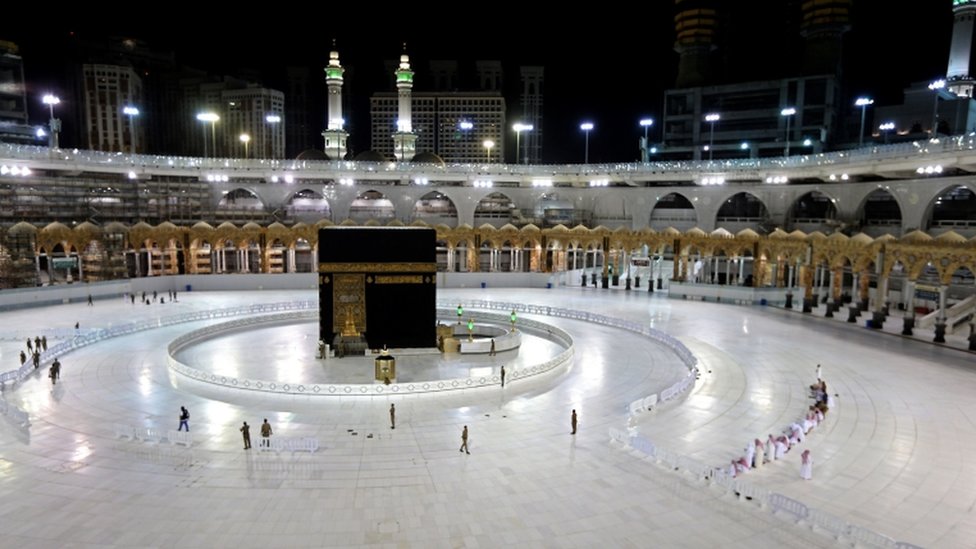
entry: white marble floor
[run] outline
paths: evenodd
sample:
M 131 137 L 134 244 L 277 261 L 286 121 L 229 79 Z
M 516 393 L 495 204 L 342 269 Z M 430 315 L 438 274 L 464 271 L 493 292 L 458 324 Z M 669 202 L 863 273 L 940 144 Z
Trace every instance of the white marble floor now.
M 830 539 L 617 450 L 608 443 L 607 429 L 626 427 L 628 402 L 674 383 L 684 372 L 667 350 L 632 334 L 563 319 L 547 319 L 574 336 L 578 352 L 571 368 L 493 389 L 443 394 L 374 398 L 315 398 L 191 388 L 165 369 L 166 342 L 201 323 L 157 329 L 97 344 L 63 356 L 62 380 L 55 388 L 40 374 L 3 390 L 3 398 L 31 413 L 29 433 L 0 419 L 0 547 L 305 547 L 361 545 L 431 547 L 561 546 L 802 547 L 835 545 Z M 643 417 L 637 427 L 657 444 L 717 466 L 740 454 L 749 439 L 781 430 L 810 404 L 806 391 L 818 362 L 838 403 L 825 422 L 806 439 L 815 461 L 813 481 L 799 480 L 798 454 L 749 474 L 748 480 L 902 541 L 933 547 L 972 547 L 976 536 L 976 444 L 976 378 L 972 355 L 778 310 L 670 300 L 658 294 L 569 288 L 554 290 L 448 290 L 438 296 L 448 299 L 496 299 L 582 309 L 647 323 L 681 338 L 702 360 L 702 378 L 688 397 Z M 134 307 L 117 300 L 0 313 L 0 337 L 73 326 L 104 326 L 125 320 L 247 304 L 315 298 L 311 292 L 193 293 L 181 294 L 179 304 Z M 243 451 L 238 428 L 243 420 L 255 426 L 267 417 L 279 437 L 317 436 L 323 447 L 313 455 Z M 188 406 L 197 443 L 190 449 L 114 440 L 112 423 L 173 429 L 180 405 Z M 17 366 L 22 340 L 0 340 L 0 363 L 5 371 Z M 457 452 L 462 425 L 471 429 L 470 456 Z M 580 412 L 580 433 L 569 435 L 570 409 Z M 389 429 L 389 403 L 397 404 L 397 429 Z

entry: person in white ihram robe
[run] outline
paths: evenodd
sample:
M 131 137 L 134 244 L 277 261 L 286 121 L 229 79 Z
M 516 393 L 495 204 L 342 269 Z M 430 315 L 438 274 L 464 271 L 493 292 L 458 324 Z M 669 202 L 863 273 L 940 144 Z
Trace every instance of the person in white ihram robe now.
M 801 459 L 800 476 L 805 480 L 812 480 L 812 471 L 813 461 L 808 448 L 801 455 Z

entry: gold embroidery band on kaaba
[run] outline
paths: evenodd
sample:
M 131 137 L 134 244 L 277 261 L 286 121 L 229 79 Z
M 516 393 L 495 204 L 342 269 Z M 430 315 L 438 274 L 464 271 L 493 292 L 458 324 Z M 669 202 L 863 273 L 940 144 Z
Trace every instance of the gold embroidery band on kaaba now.
M 337 273 L 357 272 L 364 273 L 431 273 L 436 272 L 436 263 L 320 263 L 318 269 L 320 273 L 326 272 Z
M 377 275 L 374 280 L 375 284 L 424 284 L 424 277 L 420 275 Z M 366 282 L 371 282 L 368 278 Z

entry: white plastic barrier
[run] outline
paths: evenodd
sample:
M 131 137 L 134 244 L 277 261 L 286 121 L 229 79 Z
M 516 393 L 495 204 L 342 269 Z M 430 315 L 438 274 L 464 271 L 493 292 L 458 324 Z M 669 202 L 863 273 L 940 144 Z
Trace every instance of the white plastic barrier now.
M 609 433 L 611 440 L 620 444 L 626 445 L 628 442 L 629 434 L 624 431 L 614 428 L 610 428 Z
M 891 538 L 878 533 L 871 530 L 854 525 L 850 525 L 848 532 L 848 536 L 855 547 L 860 546 L 877 547 L 885 549 L 894 549 L 897 543 Z
M 774 513 L 781 511 L 793 516 L 797 522 L 801 522 L 807 519 L 809 512 L 809 507 L 800 502 L 778 493 L 771 493 L 768 499 Z
M 163 437 L 161 433 L 157 428 L 144 428 L 138 437 L 145 442 L 157 443 L 161 441 Z
M 305 451 L 311 453 L 313 453 L 317 451 L 319 447 L 319 442 L 317 438 L 309 438 L 301 438 L 288 440 L 287 448 L 293 453 L 297 451 Z
M 831 514 L 818 509 L 810 509 L 808 519 L 811 525 L 814 529 L 819 528 L 832 535 L 834 539 L 839 541 L 848 534 L 849 524 L 842 519 Z
M 755 502 L 762 508 L 766 506 L 769 498 L 769 491 L 742 480 L 737 480 L 734 486 L 740 500 L 746 500 Z
M 188 431 L 168 430 L 167 435 L 167 439 L 172 445 L 181 444 L 187 447 L 192 446 L 193 440 L 191 433 Z
M 114 426 L 115 438 L 127 438 L 131 441 L 136 439 L 136 435 L 135 430 L 132 426 L 120 424 L 115 424 Z

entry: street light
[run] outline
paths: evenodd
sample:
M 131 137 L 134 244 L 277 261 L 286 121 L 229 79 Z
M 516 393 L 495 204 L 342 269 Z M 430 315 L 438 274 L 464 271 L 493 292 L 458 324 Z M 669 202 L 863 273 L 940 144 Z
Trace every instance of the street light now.
M 486 163 L 490 163 L 490 155 L 491 149 L 495 146 L 495 142 L 489 139 L 485 139 L 482 144 L 486 151 Z
M 589 132 L 594 129 L 594 124 L 589 122 L 585 122 L 580 125 L 580 129 L 585 132 L 585 139 L 584 160 L 584 164 L 588 164 L 588 140 Z
M 520 135 L 522 131 L 532 131 L 534 128 L 534 126 L 530 124 L 515 123 L 512 128 L 516 133 L 516 164 L 519 164 Z M 528 157 L 527 150 L 525 155 L 526 159 L 526 163 L 528 163 Z M 528 140 L 526 148 L 528 148 Z
M 276 135 L 276 125 L 282 121 L 281 116 L 276 114 L 268 114 L 265 118 L 266 122 L 271 126 L 271 132 L 270 140 L 266 139 L 262 140 L 262 149 L 268 146 L 269 142 L 271 145 L 271 151 L 264 150 L 263 155 L 267 158 L 271 158 L 275 157 L 274 144 L 277 140 L 275 139 Z
M 243 143 L 245 152 L 244 157 L 246 160 L 249 156 L 248 153 L 248 149 L 249 143 L 251 140 L 250 134 L 243 133 L 239 135 L 239 140 Z
M 215 126 L 215 123 L 221 119 L 216 113 L 210 112 L 206 112 L 204 113 L 200 113 L 196 115 L 197 120 L 205 123 L 208 122 L 211 124 L 213 145 L 214 149 L 214 155 L 216 156 Z M 205 125 L 204 128 L 204 157 L 208 157 L 207 148 L 207 143 L 205 131 Z
M 720 114 L 716 113 L 710 113 L 705 115 L 705 121 L 710 124 L 710 135 L 708 151 L 709 151 L 709 162 L 713 161 L 712 160 L 713 154 L 713 149 L 714 127 L 716 122 L 720 120 Z
M 859 137 L 859 147 L 863 146 L 866 107 L 873 104 L 874 100 L 866 97 L 860 97 L 855 100 L 855 105 L 861 107 L 861 113 Z
M 647 118 L 639 120 L 639 125 L 644 128 L 644 135 L 643 140 L 641 144 L 641 148 L 642 162 L 646 163 L 649 162 L 648 145 L 648 131 L 649 127 L 653 125 L 654 121 L 652 118 Z
M 928 86 L 929 89 L 934 91 L 934 101 L 932 125 L 930 135 L 931 138 L 935 138 L 937 135 L 938 111 L 938 102 L 940 93 L 939 90 L 943 89 L 946 83 L 944 79 L 940 79 L 932 82 Z
M 131 148 L 132 155 L 136 153 L 135 121 L 135 117 L 140 115 L 139 109 L 130 105 L 123 106 L 123 114 L 129 118 Z
M 787 157 L 789 156 L 791 137 L 790 132 L 790 128 L 792 116 L 796 114 L 796 109 L 792 107 L 788 107 L 781 110 L 781 116 L 786 117 L 786 138 L 784 150 L 784 156 Z
M 884 136 L 884 142 L 887 146 L 889 139 L 889 132 L 895 129 L 895 122 L 886 122 L 879 125 L 879 130 L 883 132 Z
M 55 149 L 59 148 L 59 140 L 60 120 L 56 119 L 54 115 L 54 106 L 60 103 L 60 99 L 56 96 L 52 94 L 45 94 L 42 98 L 42 102 L 50 107 L 50 120 L 49 124 L 50 134 L 50 147 Z
M 458 323 L 460 324 L 462 319 L 463 311 L 463 307 L 460 303 L 457 307 L 456 311 L 458 319 Z

